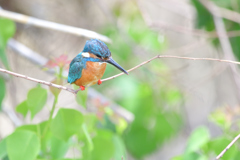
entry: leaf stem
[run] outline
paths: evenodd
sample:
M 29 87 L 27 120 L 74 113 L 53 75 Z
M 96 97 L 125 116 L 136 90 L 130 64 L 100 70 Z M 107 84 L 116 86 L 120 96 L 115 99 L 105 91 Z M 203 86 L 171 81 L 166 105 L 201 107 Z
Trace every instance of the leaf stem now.
M 44 138 L 47 132 L 50 127 L 53 116 L 54 110 L 55 110 L 58 99 L 58 96 L 55 96 L 52 108 L 50 112 L 50 114 L 47 126 L 46 127 L 44 130 L 42 137 L 42 140 Z

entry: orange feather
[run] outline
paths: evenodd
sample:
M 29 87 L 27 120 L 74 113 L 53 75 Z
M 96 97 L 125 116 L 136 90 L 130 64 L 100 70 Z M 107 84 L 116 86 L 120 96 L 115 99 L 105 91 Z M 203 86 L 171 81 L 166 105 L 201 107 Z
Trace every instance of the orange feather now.
M 82 74 L 81 78 L 77 79 L 74 83 L 79 86 L 88 86 L 86 87 L 93 85 L 97 83 L 99 79 L 101 79 L 105 71 L 106 67 L 106 63 L 95 62 L 87 61 L 86 64 L 86 69 L 84 69 L 82 70 Z M 92 57 L 96 55 L 90 54 L 91 58 Z

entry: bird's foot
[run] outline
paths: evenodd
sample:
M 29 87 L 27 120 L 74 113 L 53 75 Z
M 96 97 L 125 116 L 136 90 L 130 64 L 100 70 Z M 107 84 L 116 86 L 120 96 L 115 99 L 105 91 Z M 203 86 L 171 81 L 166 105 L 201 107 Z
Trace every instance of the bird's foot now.
M 81 91 L 85 90 L 85 87 L 84 86 L 80 86 L 80 90 L 83 90 Z
M 80 88 L 76 90 L 74 90 L 74 93 L 76 94 L 79 93 L 77 92 L 81 90 L 81 91 L 85 90 L 85 87 L 84 86 L 80 86 Z
M 99 78 L 98 83 L 98 85 L 102 84 L 102 82 Z

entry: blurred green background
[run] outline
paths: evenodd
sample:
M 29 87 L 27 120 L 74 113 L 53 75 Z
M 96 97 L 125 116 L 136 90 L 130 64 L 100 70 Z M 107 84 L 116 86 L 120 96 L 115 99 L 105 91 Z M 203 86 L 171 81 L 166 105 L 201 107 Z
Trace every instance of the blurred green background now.
M 167 59 L 157 59 L 131 72 L 128 76 L 124 75 L 105 82 L 99 86 L 95 85 L 83 92 L 79 92 L 76 96 L 69 92 L 51 88 L 5 74 L 0 73 L 0 159 L 5 160 L 71 160 L 75 159 L 90 160 L 157 160 L 161 159 L 184 160 L 206 160 L 215 158 L 231 141 L 239 133 L 240 95 L 239 72 L 238 67 L 224 63 L 205 61 L 197 61 L 169 58 Z M 113 43 L 107 43 L 114 59 L 125 69 L 129 69 L 159 54 L 193 57 L 203 57 L 236 60 L 240 60 L 240 32 L 239 21 L 240 2 L 236 0 L 201 1 L 195 0 L 112 0 L 74 0 L 70 1 L 58 0 L 51 1 L 43 0 L 0 0 L 0 5 L 3 9 L 45 20 L 67 25 L 91 30 L 109 37 Z M 66 81 L 68 62 L 81 52 L 85 43 L 88 38 L 48 29 L 41 28 L 28 24 L 16 23 L 11 20 L 2 18 L 0 13 L 0 67 L 35 78 L 71 87 Z M 239 141 L 222 157 L 230 160 L 239 159 Z M 103 78 L 107 78 L 120 72 L 109 64 Z M 213 6 L 222 17 L 214 17 L 210 10 Z M 222 38 L 228 42 L 230 50 L 226 53 L 223 48 L 228 44 L 221 42 Z M 216 19 L 224 26 L 222 31 L 217 30 Z M 34 54 L 19 46 L 19 43 L 32 50 Z M 56 63 L 55 69 L 52 64 Z

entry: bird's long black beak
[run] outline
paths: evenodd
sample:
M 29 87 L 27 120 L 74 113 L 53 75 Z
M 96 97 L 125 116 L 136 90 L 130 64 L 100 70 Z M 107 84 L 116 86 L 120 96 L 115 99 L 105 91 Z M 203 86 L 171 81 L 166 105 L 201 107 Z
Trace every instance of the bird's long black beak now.
M 112 57 L 111 57 L 107 60 L 105 61 L 110 64 L 111 64 L 123 72 L 128 75 L 128 72 L 121 67 L 117 62 L 112 59 Z

